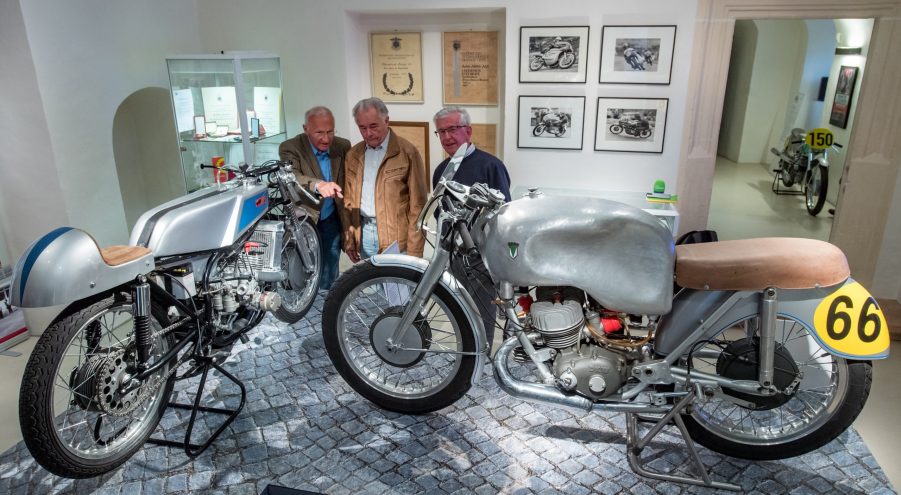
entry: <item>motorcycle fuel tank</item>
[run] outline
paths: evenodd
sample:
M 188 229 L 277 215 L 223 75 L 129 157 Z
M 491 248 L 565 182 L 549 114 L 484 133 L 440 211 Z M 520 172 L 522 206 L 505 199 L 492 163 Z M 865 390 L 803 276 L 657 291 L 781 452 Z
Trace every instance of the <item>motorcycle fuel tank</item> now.
M 199 190 L 161 205 L 146 212 L 139 218 L 132 231 L 128 244 L 150 248 L 156 257 L 212 250 L 231 245 L 263 216 L 268 208 L 268 193 L 266 185 L 236 181 Z
M 672 302 L 674 259 L 674 244 L 670 231 L 654 216 L 639 209 L 620 203 L 599 198 L 552 196 L 537 194 L 512 201 L 501 208 L 497 215 L 486 224 L 483 235 L 477 236 L 485 264 L 494 279 L 522 286 L 573 286 L 583 289 L 606 308 L 636 314 L 660 315 L 670 311 Z

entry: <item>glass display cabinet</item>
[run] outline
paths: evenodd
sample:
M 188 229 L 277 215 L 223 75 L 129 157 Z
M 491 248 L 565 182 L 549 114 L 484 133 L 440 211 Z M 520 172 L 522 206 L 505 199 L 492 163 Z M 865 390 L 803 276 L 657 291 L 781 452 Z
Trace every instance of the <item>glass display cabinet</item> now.
M 190 192 L 228 177 L 226 172 L 200 168 L 200 164 L 237 167 L 245 163 L 253 166 L 278 157 L 278 144 L 285 140 L 285 123 L 279 58 L 271 54 L 255 52 L 226 52 L 220 55 L 188 55 L 167 57 L 167 64 L 181 160 L 187 191 Z

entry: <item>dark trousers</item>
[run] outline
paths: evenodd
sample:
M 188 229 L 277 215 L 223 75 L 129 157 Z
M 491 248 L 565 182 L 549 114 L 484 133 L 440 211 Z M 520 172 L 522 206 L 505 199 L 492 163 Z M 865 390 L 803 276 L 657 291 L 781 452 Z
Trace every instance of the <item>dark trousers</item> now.
M 320 252 L 322 263 L 319 290 L 329 290 L 333 283 L 337 277 L 339 264 L 341 237 L 342 232 L 341 223 L 337 212 L 332 212 L 328 218 L 319 220 L 317 227 L 320 237 Z

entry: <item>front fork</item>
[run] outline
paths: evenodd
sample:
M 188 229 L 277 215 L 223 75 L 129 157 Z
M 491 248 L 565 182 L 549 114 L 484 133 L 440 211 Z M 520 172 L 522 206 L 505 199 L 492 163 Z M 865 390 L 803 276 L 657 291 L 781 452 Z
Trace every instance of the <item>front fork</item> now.
M 448 267 L 451 253 L 437 242 L 434 254 L 420 281 L 415 288 L 405 309 L 400 322 L 395 330 L 386 343 L 388 350 L 398 349 L 399 343 L 415 318 L 423 311 L 428 300 L 442 276 Z
M 774 376 L 774 364 L 775 332 L 777 320 L 777 290 L 771 286 L 761 293 L 760 310 L 760 344 L 758 364 L 758 382 L 764 394 L 773 394 L 778 392 L 773 382 Z

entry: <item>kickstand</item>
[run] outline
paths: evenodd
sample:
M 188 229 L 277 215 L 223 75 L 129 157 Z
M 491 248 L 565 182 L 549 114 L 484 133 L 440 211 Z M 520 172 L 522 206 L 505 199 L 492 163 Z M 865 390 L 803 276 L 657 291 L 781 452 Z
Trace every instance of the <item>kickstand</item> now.
M 630 467 L 638 474 L 649 478 L 727 490 L 740 491 L 741 487 L 734 484 L 713 481 L 702 462 L 692 441 L 681 417 L 681 411 L 695 400 L 695 392 L 691 391 L 676 404 L 672 409 L 659 419 L 639 416 L 635 413 L 626 413 L 627 431 L 627 455 Z M 647 470 L 640 459 L 641 452 L 662 429 L 671 422 L 675 424 L 679 430 L 687 447 L 696 470 L 700 473 L 700 477 L 686 477 Z M 637 423 L 639 419 L 643 421 L 655 423 L 643 438 L 639 438 L 638 427 Z
M 161 438 L 151 438 L 146 441 L 152 444 L 173 447 L 183 447 L 187 456 L 193 458 L 204 452 L 221 433 L 233 422 L 244 406 L 246 397 L 246 391 L 243 383 L 223 368 L 210 357 L 206 356 L 199 356 L 194 359 L 203 363 L 199 366 L 202 371 L 193 404 L 170 402 L 167 406 L 178 409 L 192 410 L 183 441 L 174 441 Z M 200 406 L 200 402 L 209 372 L 211 367 L 240 388 L 241 398 L 238 407 L 234 409 L 229 409 Z M 228 415 L 224 422 L 215 430 L 203 444 L 190 443 L 198 412 L 224 415 Z

